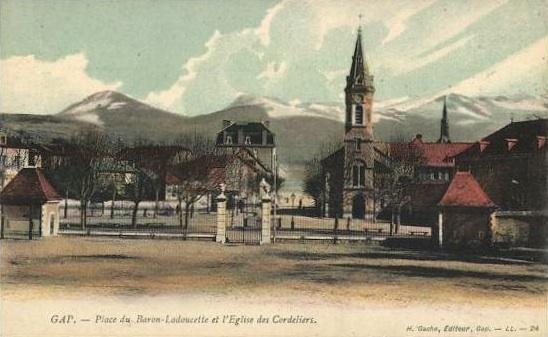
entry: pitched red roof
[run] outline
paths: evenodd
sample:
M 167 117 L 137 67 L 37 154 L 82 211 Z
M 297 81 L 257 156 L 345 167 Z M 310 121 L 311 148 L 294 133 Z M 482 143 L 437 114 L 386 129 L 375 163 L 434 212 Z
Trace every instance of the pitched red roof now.
M 0 193 L 0 202 L 4 204 L 12 204 L 17 205 L 33 203 L 43 203 L 47 201 L 57 201 L 62 199 L 44 175 L 41 169 L 37 168 L 23 168 L 8 184 Z
M 456 142 L 458 143 L 437 143 L 423 142 L 420 138 L 416 138 L 409 143 L 395 142 L 388 143 L 389 149 L 389 154 L 392 158 L 399 159 L 410 159 L 410 156 L 415 157 L 414 161 L 422 162 L 422 165 L 429 166 L 443 167 L 444 166 L 454 166 L 453 157 L 471 147 L 475 143 Z
M 438 204 L 440 206 L 453 206 L 476 207 L 494 207 L 495 205 L 483 190 L 480 185 L 470 172 L 456 172 L 445 193 Z
M 453 166 L 453 161 L 452 163 L 451 158 L 469 148 L 474 143 L 423 143 L 420 147 L 422 154 L 425 158 L 428 165 L 431 166 Z

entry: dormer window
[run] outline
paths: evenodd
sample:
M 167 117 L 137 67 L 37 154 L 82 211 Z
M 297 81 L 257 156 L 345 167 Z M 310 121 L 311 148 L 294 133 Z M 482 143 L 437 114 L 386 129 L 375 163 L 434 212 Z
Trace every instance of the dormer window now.
M 245 139 L 245 145 L 251 145 L 251 138 L 250 136 L 246 136 Z
M 226 139 L 225 143 L 228 145 L 232 145 L 233 143 L 232 137 L 231 136 L 227 136 Z
M 511 151 L 513 147 L 517 144 L 518 140 L 516 139 L 506 138 L 508 139 L 505 139 L 508 151 Z

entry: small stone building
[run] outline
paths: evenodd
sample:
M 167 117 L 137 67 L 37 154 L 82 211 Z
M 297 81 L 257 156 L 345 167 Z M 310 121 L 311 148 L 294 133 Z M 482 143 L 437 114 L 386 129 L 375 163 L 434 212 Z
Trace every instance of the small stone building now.
M 470 172 L 456 172 L 448 183 L 441 181 L 429 181 L 409 186 L 406 190 L 406 200 L 402 206 L 401 215 L 401 223 L 407 225 L 424 225 L 431 226 L 433 242 L 442 247 L 466 247 L 489 246 L 493 243 L 494 217 L 495 205 L 483 190 Z
M 59 224 L 59 205 L 61 198 L 39 168 L 23 168 L 17 174 L 0 193 L 0 234 L 1 238 L 12 236 L 23 235 L 28 236 L 30 240 L 34 237 L 54 236 L 57 235 Z
M 441 246 L 452 246 L 454 247 L 465 246 L 471 247 L 492 245 L 492 222 L 494 211 L 496 207 L 489 197 L 483 190 L 479 184 L 470 172 L 456 172 L 445 193 L 438 204 L 439 209 L 437 230 L 438 242 Z

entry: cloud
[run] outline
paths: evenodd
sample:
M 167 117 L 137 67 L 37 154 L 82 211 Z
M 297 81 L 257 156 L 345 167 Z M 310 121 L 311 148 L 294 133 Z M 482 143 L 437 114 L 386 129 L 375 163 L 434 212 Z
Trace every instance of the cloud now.
M 451 88 L 451 91 L 467 95 L 488 95 L 520 92 L 542 94 L 546 89 L 543 85 L 546 81 L 546 71 L 548 64 L 547 60 L 548 40 L 548 36 L 545 36 L 527 47 L 511 55 L 502 61 L 469 78 L 458 83 Z
M 33 55 L 23 56 L 14 56 L 0 61 L 0 111 L 7 113 L 24 113 L 47 114 L 57 113 L 70 104 L 83 98 L 93 92 L 105 90 L 115 90 L 122 86 L 121 82 L 106 83 L 91 77 L 85 72 L 89 61 L 84 53 L 77 53 L 52 61 L 45 61 L 38 59 Z
M 247 27 L 239 31 L 225 33 L 215 32 L 206 44 L 204 52 L 183 63 L 179 77 L 173 84 L 144 96 L 147 103 L 190 116 L 207 113 L 224 108 L 242 94 L 277 97 L 287 101 L 296 99 L 302 102 L 319 102 L 342 101 L 344 96 L 342 91 L 352 55 L 359 12 L 364 14 L 363 26 L 365 53 L 376 80 L 378 100 L 406 96 L 431 98 L 432 93 L 449 92 L 448 83 L 454 78 L 460 79 L 485 76 L 480 74 L 507 53 L 513 52 L 521 46 L 510 41 L 532 41 L 539 33 L 531 28 L 527 6 L 505 0 L 496 0 L 483 2 L 471 1 L 429 0 L 343 1 L 321 0 L 284 0 L 266 11 L 263 19 L 254 27 Z M 507 20 L 509 16 L 523 18 L 510 28 L 488 29 L 499 22 Z M 458 85 L 459 90 L 472 86 L 471 80 Z M 518 78 L 517 74 L 504 80 L 509 83 Z M 535 67 L 530 72 L 542 73 L 542 69 Z
M 405 61 L 393 66 L 395 75 L 402 75 L 421 68 L 437 61 L 445 57 L 451 53 L 456 50 L 464 47 L 472 40 L 474 36 L 470 35 L 462 38 L 458 40 L 453 43 L 448 45 L 429 54 L 424 56 L 416 56 L 410 59 L 406 59 Z
M 197 77 L 200 67 L 208 61 L 211 57 L 222 36 L 222 35 L 217 29 L 205 44 L 206 52 L 201 55 L 189 59 L 182 67 L 184 73 L 168 90 L 157 92 L 150 92 L 145 99 L 145 102 L 162 108 L 168 110 L 178 110 L 177 106 L 178 102 L 185 93 L 188 85 Z
M 461 11 L 465 13 L 464 15 L 458 15 L 461 13 L 444 13 L 441 18 L 438 25 L 429 36 L 427 36 L 423 42 L 425 46 L 434 46 L 450 39 L 458 34 L 459 34 L 472 25 L 507 3 L 509 0 L 492 0 L 488 1 L 475 1 L 456 3 L 462 5 Z
M 285 7 L 286 1 L 282 1 L 273 7 L 268 10 L 266 15 L 261 22 L 259 26 L 255 31 L 255 33 L 259 38 L 261 43 L 267 47 L 270 43 L 270 28 L 273 20 L 276 15 Z
M 422 1 L 412 1 L 409 3 L 389 19 L 386 21 L 386 25 L 389 30 L 388 34 L 382 42 L 383 45 L 388 43 L 400 36 L 407 28 L 407 22 L 411 17 L 433 4 L 437 0 L 424 0 Z

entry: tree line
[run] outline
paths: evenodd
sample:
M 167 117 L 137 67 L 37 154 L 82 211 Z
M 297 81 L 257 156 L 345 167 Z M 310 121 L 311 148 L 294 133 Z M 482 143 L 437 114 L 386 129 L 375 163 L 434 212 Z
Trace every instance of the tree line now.
M 112 200 L 111 218 L 114 213 L 114 200 L 130 200 L 133 204 L 131 215 L 131 225 L 136 228 L 139 206 L 145 200 L 155 200 L 153 213 L 154 218 L 158 216 L 161 193 L 164 191 L 168 169 L 177 179 L 174 190 L 178 204 L 180 226 L 184 228 L 188 226 L 189 213 L 195 202 L 207 193 L 216 189 L 215 182 L 209 179 L 207 158 L 215 159 L 215 143 L 210 138 L 200 135 L 182 135 L 169 144 L 155 144 L 139 138 L 129 145 L 100 131 L 92 130 L 71 137 L 64 145 L 54 149 L 51 153 L 45 152 L 42 159 L 46 174 L 58 191 L 67 199 L 72 198 L 80 201 L 80 226 L 86 229 L 89 203 Z M 191 169 L 181 164 L 196 159 L 200 164 Z M 65 215 L 67 205 L 65 200 Z

